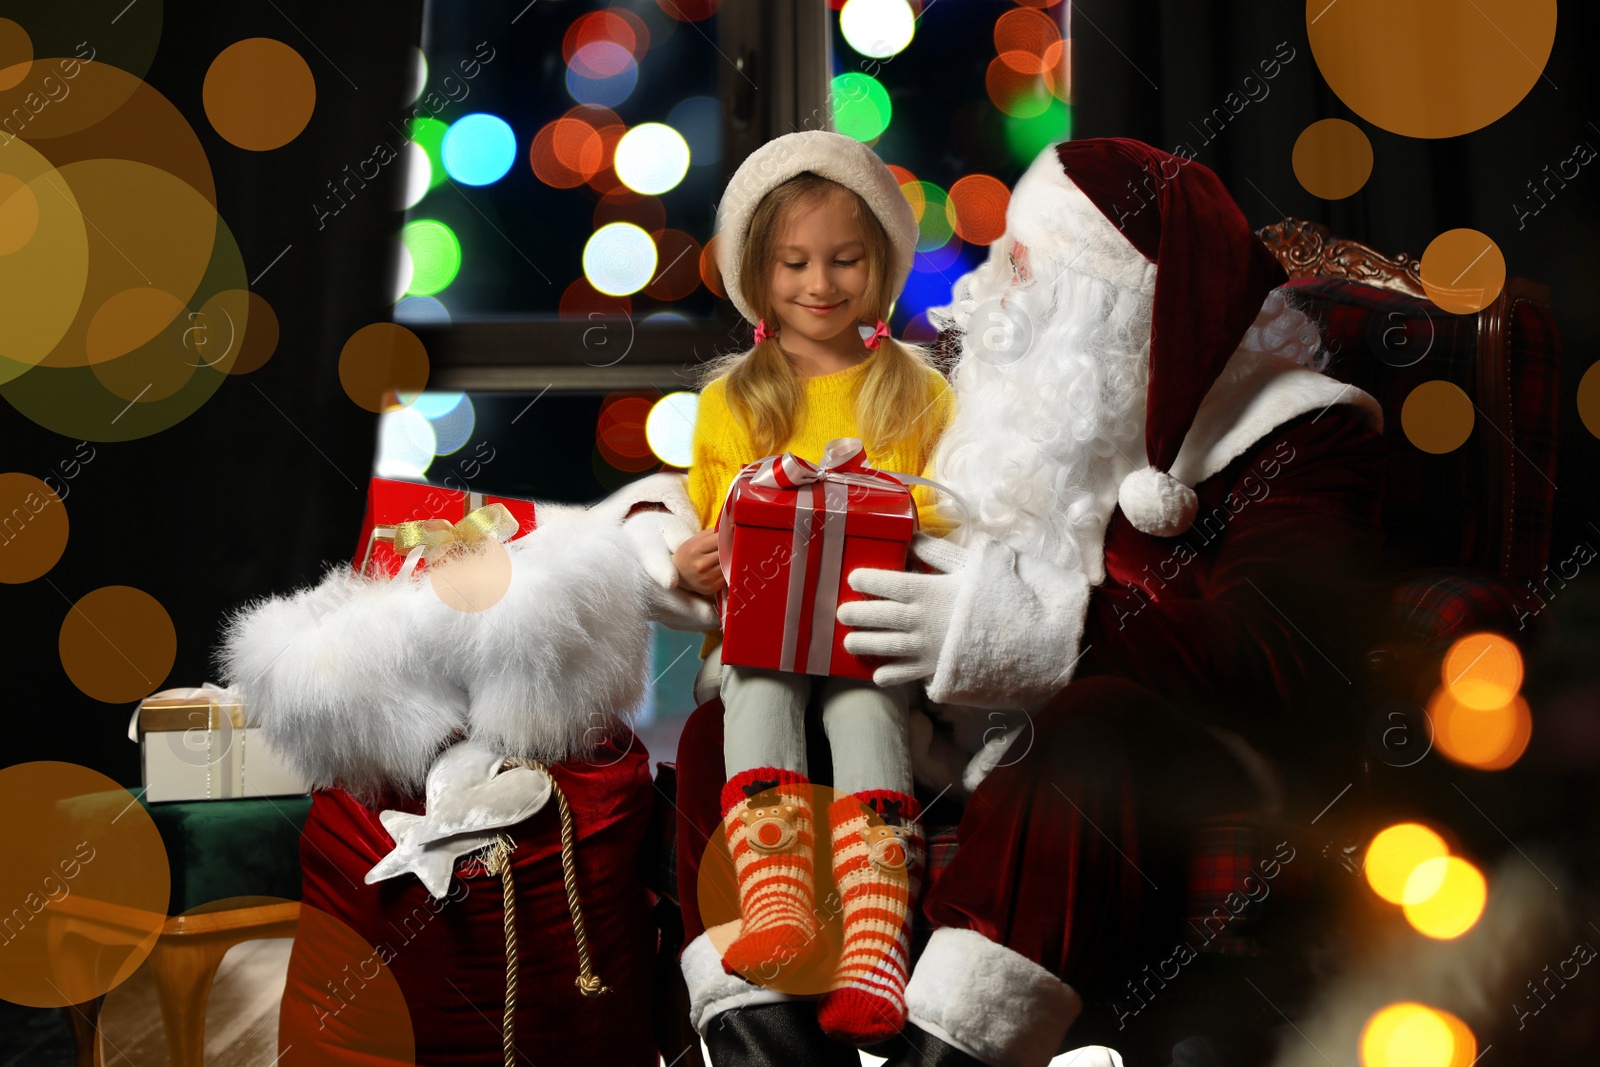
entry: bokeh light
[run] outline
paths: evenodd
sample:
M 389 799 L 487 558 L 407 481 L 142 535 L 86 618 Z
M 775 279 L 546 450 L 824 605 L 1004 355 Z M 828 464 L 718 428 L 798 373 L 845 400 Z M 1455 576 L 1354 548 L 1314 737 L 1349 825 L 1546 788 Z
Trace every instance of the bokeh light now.
M 1375 836 L 1367 851 L 1364 864 L 1365 877 L 1372 888 L 1381 898 L 1395 904 L 1403 902 L 1408 879 L 1421 863 L 1448 855 L 1448 847 L 1440 836 L 1426 827 L 1416 823 L 1402 823 L 1384 829 Z
M 1442 940 L 1458 937 L 1474 925 L 1483 912 L 1487 894 L 1486 882 L 1475 866 L 1460 857 L 1446 856 L 1426 860 L 1417 866 L 1408 879 L 1403 894 L 1403 907 L 1406 918 L 1417 931 L 1431 938 Z
M 1484 632 L 1466 635 L 1453 643 L 1446 654 L 1441 669 L 1443 681 L 1457 701 L 1471 708 L 1492 709 L 1504 706 L 1518 693 L 1523 679 L 1522 657 L 1516 645 L 1508 639 L 1498 634 Z
M 1497 299 L 1504 285 L 1507 271 L 1503 254 L 1495 242 L 1484 233 L 1470 228 L 1457 228 L 1440 234 L 1430 242 L 1421 259 L 1419 273 L 1425 293 L 1442 310 L 1455 314 L 1473 314 L 1487 307 Z
M 1048 146 L 1071 137 L 1071 110 L 1062 100 L 1051 98 L 1037 115 L 1029 117 L 1008 114 L 1004 121 L 1006 144 L 1015 162 L 1026 167 Z
M 427 418 L 411 406 L 384 412 L 380 417 L 376 463 L 380 470 L 398 467 L 424 474 L 436 455 L 437 438 L 433 427 Z
M 1305 128 L 1297 138 L 1292 153 L 1292 167 L 1302 187 L 1320 199 L 1337 200 L 1351 196 L 1365 185 L 1373 169 L 1373 148 L 1365 133 L 1355 124 L 1342 119 L 1331 118 L 1315 122 Z
M 986 91 L 993 105 L 1010 117 L 1022 119 L 1036 118 L 1041 115 L 1054 103 L 1058 103 L 1047 82 L 1039 73 L 1020 72 L 1006 56 L 998 56 L 990 62 L 985 75 Z
M 655 393 L 613 393 L 605 399 L 597 421 L 596 446 L 604 461 L 618 470 L 635 473 L 648 470 L 658 465 L 659 461 L 651 447 L 645 427 L 651 411 L 660 396 Z
M 692 96 L 676 104 L 668 114 L 667 124 L 681 133 L 688 145 L 691 166 L 705 166 L 720 161 L 722 152 L 721 135 L 722 106 L 715 98 L 704 96 Z
M 394 315 L 396 321 L 411 324 L 449 324 L 452 320 L 447 307 L 434 296 L 409 296 L 396 303 Z
M 1471 0 L 1471 17 L 1462 17 L 1467 8 L 1453 0 L 1337 0 L 1306 0 L 1306 28 L 1314 60 L 1328 85 L 1353 112 L 1382 129 L 1407 137 L 1442 138 L 1468 134 L 1501 118 L 1522 100 L 1542 76 L 1554 42 L 1557 23 L 1557 0 Z
M 429 70 L 429 66 L 426 56 L 420 47 L 412 46 L 412 53 L 413 62 L 412 71 L 412 79 L 404 97 L 404 101 L 407 105 L 415 103 L 421 96 L 426 86 Z
M 414 141 L 407 141 L 401 153 L 403 157 L 401 164 L 406 182 L 402 208 L 410 209 L 420 202 L 434 184 L 433 168 L 426 151 Z
M 1390 1005 L 1373 1014 L 1364 1028 L 1360 1040 L 1360 1053 L 1363 1067 L 1467 1067 L 1476 1058 L 1475 1041 L 1466 1025 L 1451 1014 L 1415 1002 L 1403 1002 Z
M 877 58 L 889 58 L 904 50 L 912 41 L 916 29 L 915 16 L 906 0 L 848 0 L 840 10 L 839 21 L 840 32 L 849 46 L 862 55 Z
M 603 42 L 619 46 L 636 61 L 642 60 L 649 47 L 650 37 L 646 24 L 634 12 L 614 7 L 582 14 L 572 22 L 563 37 L 562 51 L 564 61 L 572 65 L 586 45 Z M 620 72 L 622 66 L 618 63 L 613 69 L 585 70 L 591 76 L 606 76 Z
M 996 20 L 993 31 L 994 45 L 1001 61 L 1021 73 L 1028 75 L 1042 75 L 1049 67 L 1052 59 L 1059 61 L 1062 36 L 1060 28 L 1052 18 L 1036 9 L 1020 7 L 1004 13 Z
M 574 188 L 584 184 L 598 172 L 604 163 L 602 138 L 594 127 L 576 118 L 562 117 L 547 124 L 538 131 L 530 145 L 529 158 L 532 170 L 541 181 L 554 188 Z
M 1581 421 L 1592 435 L 1600 438 L 1600 362 L 1596 362 L 1587 369 L 1580 380 L 1576 396 L 1576 404 Z
M 558 316 L 563 319 L 575 319 L 589 321 L 598 318 L 626 318 L 631 315 L 632 303 L 628 296 L 607 294 L 599 291 L 585 278 L 579 278 L 571 282 L 564 291 L 558 303 Z
M 716 253 L 715 249 L 718 238 L 714 233 L 701 249 L 699 272 L 702 281 L 711 292 L 719 298 L 726 298 L 726 293 L 716 261 Z
M 436 414 L 431 411 L 423 412 L 433 427 L 436 437 L 435 454 L 439 456 L 449 455 L 459 451 L 471 438 L 476 425 L 475 408 L 470 398 L 463 394 L 426 394 L 443 398 L 456 397 L 456 403 L 446 411 Z
M 316 101 L 316 82 L 305 59 L 292 46 L 273 38 L 257 37 L 236 41 L 217 55 L 208 68 L 202 86 L 202 103 L 207 116 L 217 133 L 236 147 L 254 151 L 266 151 L 282 147 L 300 134 L 311 119 Z
M 404 298 L 414 278 L 415 265 L 411 252 L 402 239 L 396 251 L 395 275 L 391 285 L 391 300 L 397 303 Z
M 430 371 L 430 362 L 425 346 L 415 333 L 398 323 L 375 322 L 356 330 L 342 347 L 337 368 L 341 385 L 353 402 L 367 411 L 382 413 L 396 402 L 396 396 L 421 393 L 426 387 Z
M 950 239 L 954 232 L 947 209 L 948 196 L 944 190 L 932 182 L 920 181 L 902 186 L 902 191 L 907 197 L 917 218 L 919 231 L 915 248 L 920 252 L 927 252 L 945 245 Z
M 974 244 L 987 245 L 1001 236 L 1004 232 L 1010 193 L 1006 185 L 995 177 L 985 174 L 968 174 L 957 180 L 949 191 L 947 206 L 949 221 L 955 233 L 963 240 Z
M 584 45 L 574 57 L 566 72 L 565 81 L 568 94 L 579 104 L 615 107 L 626 101 L 636 87 L 639 67 L 627 50 L 611 42 L 600 41 Z M 604 70 L 617 63 L 621 63 L 621 69 L 609 75 L 593 76 L 586 72 Z
M 684 137 L 672 127 L 659 123 L 643 123 L 628 130 L 617 144 L 614 165 L 618 177 L 624 185 L 640 193 L 654 195 L 664 193 L 677 186 L 687 172 L 690 162 L 690 148 Z
M 598 292 L 616 296 L 632 294 L 647 285 L 654 276 L 657 263 L 657 251 L 648 233 L 631 223 L 622 222 L 605 225 L 592 235 L 585 244 L 582 256 L 584 275 Z
M 449 286 L 459 272 L 461 261 L 461 250 L 459 241 L 451 229 L 442 222 L 432 219 L 419 219 L 406 224 L 402 231 L 402 240 L 411 258 L 413 269 L 411 282 L 404 292 L 410 295 L 431 295 Z
M 69 530 L 68 514 L 65 505 L 53 487 L 34 476 L 18 472 L 0 473 L 0 516 L 4 516 L 6 532 L 5 552 L 0 554 L 0 583 L 21 584 L 33 581 L 51 570 L 60 559 L 67 545 Z
M 698 406 L 698 395 L 690 392 L 673 392 L 662 397 L 651 408 L 645 424 L 646 439 L 653 453 L 665 464 L 679 468 L 689 468 L 692 457 L 692 441 Z
M 1470 398 L 1459 386 L 1445 380 L 1434 380 L 1419 384 L 1408 394 L 1402 405 L 1402 428 L 1408 440 L 1420 450 L 1434 454 L 1448 453 L 1463 445 L 1472 432 L 1475 419 L 1475 410 Z
M 1448 758 L 1458 763 L 1486 771 L 1501 770 L 1513 765 L 1524 753 L 1530 741 L 1533 726 L 1531 713 L 1525 699 L 1518 695 L 1502 706 L 1486 709 L 1470 707 L 1455 699 L 1448 687 L 1440 687 L 1429 704 L 1427 711 L 1438 749 Z
M 481 186 L 497 181 L 508 173 L 516 158 L 516 139 L 510 125 L 497 116 L 485 113 L 475 113 L 465 116 L 450 126 L 441 143 L 441 156 L 445 169 L 453 179 L 463 184 Z
M 952 236 L 946 243 L 928 251 L 915 253 L 913 259 L 913 271 L 943 274 L 953 269 L 960 260 L 964 243 L 958 236 Z
M 653 299 L 669 302 L 681 299 L 693 293 L 701 281 L 699 270 L 700 246 L 691 235 L 681 230 L 664 229 L 653 231 L 651 235 L 656 247 L 660 266 L 656 275 L 643 291 Z
M 61 664 L 74 685 L 90 698 L 109 704 L 125 704 L 137 701 L 160 689 L 174 666 L 177 650 L 177 633 L 169 613 L 157 599 L 142 590 L 125 585 L 102 586 L 79 598 L 66 613 L 59 630 L 58 645 Z
M 428 158 L 430 166 L 429 185 L 430 189 L 443 183 L 448 177 L 442 160 L 441 149 L 443 140 L 450 128 L 448 124 L 436 118 L 425 116 L 412 119 L 409 124 L 410 140 L 425 152 Z
M 700 22 L 716 13 L 720 6 L 720 0 L 656 0 L 661 10 L 676 20 L 688 22 Z
M 848 71 L 833 77 L 831 84 L 831 96 L 835 128 L 837 132 L 864 142 L 872 141 L 882 134 L 892 120 L 892 109 L 888 92 L 878 80 L 863 72 Z

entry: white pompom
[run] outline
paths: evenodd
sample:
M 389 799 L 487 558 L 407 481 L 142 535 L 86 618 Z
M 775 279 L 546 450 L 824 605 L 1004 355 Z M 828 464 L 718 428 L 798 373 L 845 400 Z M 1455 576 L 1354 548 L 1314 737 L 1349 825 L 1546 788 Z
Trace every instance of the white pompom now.
M 1198 513 L 1198 498 L 1194 491 L 1165 472 L 1147 465 L 1130 473 L 1119 487 L 1118 502 L 1124 514 L 1136 529 L 1153 536 L 1170 537 L 1183 533 L 1191 526 Z

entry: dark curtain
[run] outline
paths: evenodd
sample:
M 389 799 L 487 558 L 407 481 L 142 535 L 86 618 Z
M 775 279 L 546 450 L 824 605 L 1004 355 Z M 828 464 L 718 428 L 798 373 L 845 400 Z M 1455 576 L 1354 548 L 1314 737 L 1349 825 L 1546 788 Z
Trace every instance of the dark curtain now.
M 422 23 L 422 0 L 351 4 L 290 0 L 228 4 L 167 0 L 160 13 L 159 48 L 144 78 L 182 111 L 205 149 L 216 182 L 218 209 L 237 240 L 251 286 L 276 312 L 280 336 L 271 360 L 253 373 L 231 376 L 202 408 L 174 427 L 137 441 L 80 445 L 0 405 L 6 452 L 0 469 L 62 480 L 63 463 L 79 460 L 66 489 L 70 532 L 65 554 L 45 577 L 0 589 L 7 624 L 4 764 L 47 759 L 81 762 L 135 788 L 140 783 L 136 748 L 124 734 L 133 704 L 103 704 L 77 690 L 60 663 L 57 637 L 72 602 L 103 585 L 131 585 L 155 597 L 169 612 L 177 632 L 177 662 L 152 688 L 196 685 L 216 677 L 211 657 L 225 613 L 246 601 L 316 579 L 323 561 L 349 557 L 374 456 L 377 416 L 354 405 L 339 384 L 338 359 L 345 340 L 360 327 L 390 318 L 403 167 L 386 165 L 336 216 L 320 219 L 316 205 L 330 203 L 329 182 L 340 182 L 382 143 L 400 147 Z M 213 131 L 202 104 L 202 85 L 212 58 L 235 41 L 271 37 L 299 51 L 316 79 L 315 110 L 305 130 L 283 147 L 261 152 L 236 148 Z M 128 53 L 117 42 L 148 29 L 137 6 L 115 19 L 124 3 L 14 5 L 5 14 L 24 26 L 37 47 L 56 41 L 91 44 L 103 63 Z
M 1600 518 L 1600 442 L 1580 423 L 1574 401 L 1579 380 L 1600 354 L 1600 316 L 1593 295 L 1600 290 L 1600 173 L 1582 172 L 1535 217 L 1520 218 L 1517 208 L 1532 203 L 1526 185 L 1570 157 L 1579 141 L 1600 150 L 1600 94 L 1591 51 L 1600 23 L 1594 4 L 1561 4 L 1553 51 L 1542 77 L 1521 103 L 1495 123 L 1465 136 L 1425 141 L 1387 133 L 1351 112 L 1323 81 L 1307 41 L 1307 4 L 1282 0 L 1072 0 L 1073 137 L 1129 136 L 1175 152 L 1183 143 L 1221 176 L 1252 223 L 1259 227 L 1289 216 L 1327 224 L 1335 234 L 1362 241 L 1385 253 L 1421 255 L 1433 237 L 1448 229 L 1468 226 L 1490 235 L 1506 257 L 1508 274 L 1549 283 L 1563 351 L 1555 528 L 1551 545 L 1552 559 L 1565 558 L 1578 541 L 1593 541 Z M 1324 118 L 1346 118 L 1365 130 L 1374 148 L 1374 170 L 1364 189 L 1343 201 L 1323 201 L 1302 189 L 1290 163 L 1295 140 L 1307 125 Z M 1223 105 L 1232 92 L 1237 113 Z

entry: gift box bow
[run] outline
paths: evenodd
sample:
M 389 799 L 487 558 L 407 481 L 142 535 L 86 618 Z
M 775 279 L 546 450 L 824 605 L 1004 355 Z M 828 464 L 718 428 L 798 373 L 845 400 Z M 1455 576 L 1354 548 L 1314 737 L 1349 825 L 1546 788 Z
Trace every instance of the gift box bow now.
M 747 474 L 752 486 L 797 492 L 791 555 L 790 587 L 786 605 L 779 669 L 815 674 L 828 674 L 832 651 L 832 639 L 842 566 L 845 516 L 851 487 L 906 490 L 910 484 L 925 485 L 948 495 L 964 515 L 967 508 L 957 495 L 937 482 L 912 475 L 875 469 L 868 464 L 862 442 L 854 437 L 829 440 L 819 463 L 812 463 L 792 453 L 770 456 L 745 466 L 730 486 L 718 522 L 719 563 L 726 585 L 731 585 L 732 522 L 723 522 L 736 487 Z M 820 560 L 815 593 L 809 612 L 799 583 L 804 580 L 813 532 L 812 517 L 818 510 L 825 512 L 820 539 Z M 796 667 L 796 649 L 808 614 L 811 637 L 805 665 Z M 727 589 L 718 596 L 724 615 L 727 609 Z
M 409 576 L 420 560 L 433 563 L 450 551 L 480 546 L 492 540 L 501 544 L 515 536 L 520 526 L 519 522 L 504 504 L 494 503 L 477 508 L 455 523 L 445 519 L 412 520 L 398 523 L 391 527 L 380 526 L 373 533 L 373 541 L 391 544 L 396 552 L 405 554 L 405 560 L 396 577 L 402 579 Z

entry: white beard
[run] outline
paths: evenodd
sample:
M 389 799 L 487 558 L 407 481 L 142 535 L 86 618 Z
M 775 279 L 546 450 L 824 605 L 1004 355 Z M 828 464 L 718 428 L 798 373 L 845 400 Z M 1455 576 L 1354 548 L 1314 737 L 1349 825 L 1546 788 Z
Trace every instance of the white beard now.
M 1059 271 L 1030 249 L 1038 276 L 1022 285 L 1011 277 L 1007 254 L 1012 239 L 1003 236 L 986 262 L 957 282 L 952 306 L 932 311 L 935 322 L 962 330 L 961 355 L 954 378 L 957 411 L 933 458 L 936 478 L 961 495 L 969 511 L 964 525 L 1024 552 L 1082 572 L 1096 585 L 1104 579 L 1103 538 L 1123 476 L 1146 463 L 1143 440 L 1152 296 L 1074 270 Z

